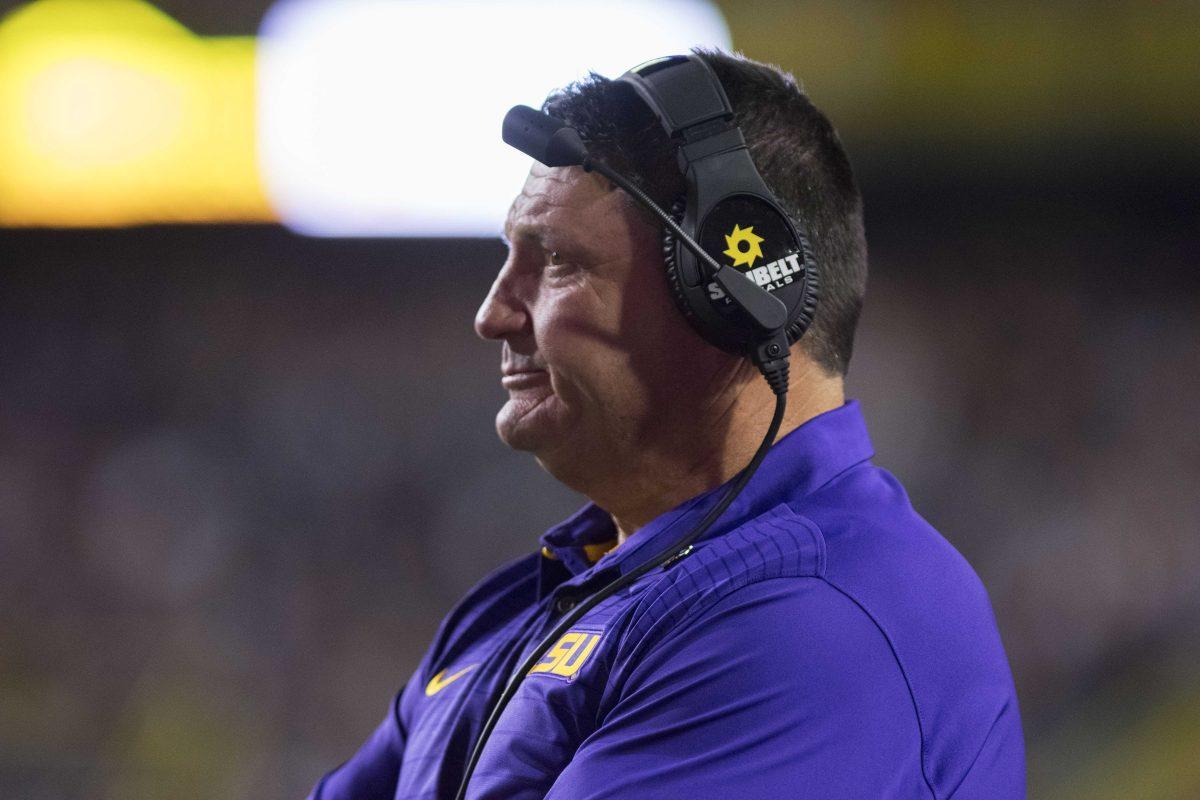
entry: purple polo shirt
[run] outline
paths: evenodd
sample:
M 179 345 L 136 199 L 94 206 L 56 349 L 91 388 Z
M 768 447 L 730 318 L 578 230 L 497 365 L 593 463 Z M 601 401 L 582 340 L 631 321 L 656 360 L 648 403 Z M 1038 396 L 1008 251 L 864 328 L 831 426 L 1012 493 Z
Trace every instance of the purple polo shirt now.
M 494 730 L 470 784 L 468 798 L 586 800 L 605 798 L 912 798 L 1008 800 L 1025 797 L 1023 743 L 1014 685 L 985 590 L 966 560 L 915 512 L 897 479 L 871 463 L 872 450 L 858 404 L 854 401 L 813 419 L 777 441 L 744 491 L 688 556 L 653 571 L 590 611 L 535 665 Z M 507 676 L 573 602 L 676 541 L 720 498 L 720 486 L 679 505 L 601 556 L 616 534 L 610 516 L 592 503 L 542 536 L 543 550 L 509 563 L 485 578 L 449 613 L 416 672 L 396 698 L 382 724 L 354 756 L 319 782 L 311 797 L 319 800 L 453 798 L 467 753 Z

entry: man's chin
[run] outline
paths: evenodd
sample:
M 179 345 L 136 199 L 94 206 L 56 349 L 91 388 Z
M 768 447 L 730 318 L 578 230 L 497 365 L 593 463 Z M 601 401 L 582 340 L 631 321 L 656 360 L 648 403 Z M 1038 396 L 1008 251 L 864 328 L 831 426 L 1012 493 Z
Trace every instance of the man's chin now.
M 557 480 L 575 491 L 586 493 L 593 462 L 584 454 L 586 437 L 582 435 L 582 422 L 564 407 L 556 395 L 552 394 L 532 402 L 522 398 L 511 397 L 497 415 L 496 426 L 499 438 L 512 449 L 531 453 L 542 469 Z
M 499 411 L 496 418 L 496 430 L 501 441 L 511 448 L 537 454 L 561 442 L 563 431 L 560 404 L 553 394 L 530 395 L 514 394 Z

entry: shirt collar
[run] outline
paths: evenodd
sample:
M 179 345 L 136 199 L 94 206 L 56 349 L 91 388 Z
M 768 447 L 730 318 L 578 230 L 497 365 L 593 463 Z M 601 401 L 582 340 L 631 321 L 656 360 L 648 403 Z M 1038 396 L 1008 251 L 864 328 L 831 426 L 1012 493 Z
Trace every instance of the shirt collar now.
M 720 535 L 784 502 L 799 500 L 850 467 L 872 457 L 873 451 L 858 402 L 852 399 L 840 407 L 814 417 L 779 439 L 768 451 L 758 471 L 734 501 L 702 538 Z M 610 515 L 592 502 L 542 535 L 543 557 L 559 560 L 575 577 L 594 569 L 617 569 L 624 574 L 684 535 L 719 499 L 728 484 L 723 484 L 694 497 L 654 519 L 614 549 L 617 531 Z

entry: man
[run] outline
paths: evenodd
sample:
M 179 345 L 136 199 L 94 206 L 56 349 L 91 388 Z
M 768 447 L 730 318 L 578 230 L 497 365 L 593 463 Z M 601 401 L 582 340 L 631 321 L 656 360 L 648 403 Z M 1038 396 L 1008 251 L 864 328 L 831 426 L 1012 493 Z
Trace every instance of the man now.
M 811 329 L 792 349 L 787 411 L 778 438 L 747 487 L 686 556 L 649 572 L 587 612 L 528 672 L 484 748 L 467 790 L 471 798 L 990 798 L 1024 797 L 1023 745 L 1013 684 L 985 592 L 968 564 L 912 509 L 898 481 L 869 462 L 872 453 L 858 405 L 844 400 L 843 383 L 865 286 L 866 254 L 859 194 L 836 133 L 785 73 L 739 57 L 700 51 L 724 87 L 763 179 L 796 220 L 804 220 L 822 277 L 822 295 Z M 750 363 L 705 344 L 673 306 L 663 274 L 661 228 L 624 193 L 593 172 L 535 164 L 505 223 L 511 250 L 475 320 L 479 335 L 501 342 L 502 383 L 509 397 L 497 416 L 497 432 L 509 446 L 530 452 L 548 472 L 592 501 L 543 535 L 541 549 L 488 575 L 447 617 L 424 659 L 369 742 L 313 790 L 322 799 L 453 798 L 484 719 L 513 668 L 575 603 L 677 541 L 719 500 L 725 484 L 749 461 L 773 414 L 775 396 Z M 683 189 L 669 143 L 646 106 L 612 82 L 594 76 L 550 97 L 544 109 L 581 132 L 591 151 L 668 207 Z

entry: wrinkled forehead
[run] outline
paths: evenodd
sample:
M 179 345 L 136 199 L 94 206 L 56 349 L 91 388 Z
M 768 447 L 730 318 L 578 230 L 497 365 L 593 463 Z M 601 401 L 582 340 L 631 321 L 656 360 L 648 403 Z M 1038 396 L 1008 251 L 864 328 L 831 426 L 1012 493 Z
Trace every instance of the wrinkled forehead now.
M 625 207 L 619 192 L 598 174 L 585 172 L 579 167 L 547 167 L 536 162 L 531 169 L 521 190 L 511 204 L 504 225 L 504 236 L 511 241 L 519 237 L 543 238 L 551 232 L 584 236 L 591 232 L 599 236 L 604 222 L 611 221 L 614 214 L 624 213 Z

